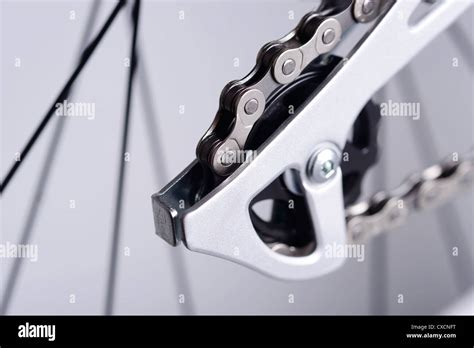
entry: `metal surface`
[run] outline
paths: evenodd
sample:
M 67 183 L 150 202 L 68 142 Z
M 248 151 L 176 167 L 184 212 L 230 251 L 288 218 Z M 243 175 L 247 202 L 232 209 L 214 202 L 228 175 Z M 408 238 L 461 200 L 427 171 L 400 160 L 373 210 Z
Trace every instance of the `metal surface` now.
M 304 169 L 309 158 L 318 144 L 329 141 L 342 148 L 356 117 L 368 99 L 435 37 L 468 8 L 471 1 L 462 1 L 443 2 L 416 26 L 410 26 L 407 21 L 417 6 L 417 1 L 397 1 L 383 19 L 383 25 L 376 26 L 360 47 L 352 52 L 346 60 L 338 66 L 323 87 L 287 125 L 269 138 L 259 150 L 259 155 L 250 162 L 242 164 L 223 182 L 188 209 L 169 215 L 170 220 L 158 225 L 156 231 L 171 231 L 191 250 L 224 258 L 236 262 L 278 278 L 289 279 L 306 279 L 330 272 L 342 264 L 343 259 L 326 257 L 322 251 L 329 245 L 346 244 L 347 239 L 342 188 L 342 175 L 339 167 L 333 179 L 323 184 L 317 184 L 309 178 Z M 249 217 L 248 207 L 252 199 L 281 174 L 291 167 L 300 173 L 301 183 L 315 229 L 317 244 L 312 254 L 300 257 L 289 257 L 272 251 L 256 234 Z M 153 197 L 154 204 L 172 213 L 180 191 L 189 182 L 186 178 L 195 170 L 198 163 L 194 163 L 164 190 Z M 400 213 L 390 214 L 392 225 L 401 220 Z M 359 87 L 360 80 L 353 76 L 364 76 L 364 88 Z M 393 211 L 393 202 L 385 206 Z
M 334 29 L 330 28 L 323 33 L 322 42 L 327 45 L 328 44 L 332 43 L 335 39 L 336 37 L 336 33 Z
M 296 62 L 292 59 L 289 59 L 285 61 L 282 68 L 282 71 L 284 75 L 289 75 L 295 70 L 296 66 Z

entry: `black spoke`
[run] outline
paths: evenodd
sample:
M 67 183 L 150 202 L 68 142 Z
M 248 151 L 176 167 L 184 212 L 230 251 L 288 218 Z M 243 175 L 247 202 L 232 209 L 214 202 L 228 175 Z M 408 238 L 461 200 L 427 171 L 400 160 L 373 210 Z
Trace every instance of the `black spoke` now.
M 10 169 L 0 185 L 0 193 L 3 193 L 20 166 L 25 160 L 28 154 L 36 142 L 43 132 L 53 115 L 56 108 L 56 104 L 64 101 L 68 96 L 71 88 L 84 67 L 110 27 L 117 15 L 125 3 L 125 0 L 121 0 L 116 6 L 95 38 L 84 50 L 81 56 L 79 63 L 51 106 L 44 116 L 42 120 L 20 153 L 21 160 L 15 162 Z
M 147 67 L 145 63 L 144 56 L 140 55 L 140 62 L 138 68 L 138 79 L 143 108 L 144 110 L 143 115 L 146 123 L 145 127 L 148 133 L 148 137 L 153 166 L 154 166 L 155 180 L 156 184 L 160 187 L 164 185 L 169 178 L 165 165 L 163 161 L 164 157 L 162 144 L 160 140 L 158 123 L 157 122 L 157 113 L 154 107 L 150 84 L 149 85 Z M 172 259 L 171 262 L 177 291 L 182 292 L 186 297 L 185 301 L 180 305 L 180 309 L 181 314 L 194 314 L 194 306 L 193 299 L 191 295 L 189 278 L 184 259 L 181 250 L 174 250 L 172 247 L 167 249 Z
M 112 242 L 108 278 L 105 309 L 105 314 L 109 315 L 113 313 L 114 298 L 117 269 L 117 260 L 118 248 L 120 237 L 121 212 L 123 200 L 123 194 L 125 175 L 125 164 L 124 155 L 126 152 L 128 144 L 129 126 L 134 76 L 135 75 L 137 59 L 136 54 L 136 46 L 140 8 L 140 0 L 135 0 L 134 6 L 132 12 L 133 30 L 130 54 L 130 68 L 128 77 L 127 92 L 122 139 L 121 150 L 119 158 L 119 176 L 117 188 Z
M 29 207 L 26 222 L 23 228 L 19 244 L 24 245 L 29 243 L 41 205 L 42 199 L 48 185 L 48 181 L 50 173 L 54 160 L 66 123 L 65 118 L 59 118 L 56 122 L 51 141 L 49 144 L 46 157 Z M 7 279 L 1 303 L 0 314 L 5 315 L 8 310 L 17 280 L 21 271 L 21 267 L 23 263 L 21 258 L 15 258 L 11 269 Z M 83 32 L 79 52 L 82 52 L 91 36 L 93 27 L 95 26 L 96 19 L 100 6 L 100 0 L 95 0 L 90 8 L 88 19 Z

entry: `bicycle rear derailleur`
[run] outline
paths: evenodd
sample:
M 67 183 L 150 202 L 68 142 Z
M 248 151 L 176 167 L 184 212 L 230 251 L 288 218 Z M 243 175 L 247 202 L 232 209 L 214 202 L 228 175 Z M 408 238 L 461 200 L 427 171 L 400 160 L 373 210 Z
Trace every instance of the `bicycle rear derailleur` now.
M 409 6 L 395 1 L 357 0 L 324 1 L 318 9 L 305 15 L 296 28 L 282 39 L 268 43 L 258 53 L 256 66 L 244 79 L 230 83 L 223 89 L 217 114 L 211 126 L 197 146 L 197 159 L 152 198 L 156 233 L 174 247 L 181 241 L 191 250 L 222 257 L 279 278 L 290 279 L 305 279 L 331 272 L 343 262 L 342 258 L 327 257 L 323 251 L 326 246 L 345 245 L 353 239 L 356 228 L 348 231 L 349 219 L 360 218 L 351 206 L 359 196 L 364 175 L 377 159 L 377 130 L 380 117 L 378 107 L 369 98 L 381 85 L 382 81 L 375 81 L 362 91 L 344 88 L 344 80 L 363 78 L 358 62 L 369 59 L 358 51 L 373 35 L 381 21 L 394 6 Z M 348 30 L 359 23 L 370 23 L 365 36 L 344 59 L 330 54 Z M 388 21 L 400 26 L 404 21 L 393 15 Z M 360 212 L 365 218 L 374 212 L 366 207 Z M 386 68 L 395 71 L 400 68 L 394 65 Z M 385 208 L 385 202 L 378 202 L 379 207 Z M 453 166 L 451 172 L 456 173 L 458 166 Z

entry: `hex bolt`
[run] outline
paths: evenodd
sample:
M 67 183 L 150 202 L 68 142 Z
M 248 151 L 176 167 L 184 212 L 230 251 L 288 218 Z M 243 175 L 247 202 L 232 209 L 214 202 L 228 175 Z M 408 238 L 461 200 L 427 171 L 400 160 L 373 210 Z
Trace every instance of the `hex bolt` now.
M 307 171 L 308 177 L 317 182 L 323 183 L 329 180 L 334 177 L 337 172 L 339 166 L 340 160 L 340 151 L 334 146 L 328 146 L 326 147 L 320 147 L 311 157 L 308 163 Z
M 336 36 L 335 30 L 331 28 L 330 28 L 326 30 L 325 30 L 323 34 L 322 39 L 323 43 L 327 45 L 332 43 L 334 40 Z
M 251 115 L 255 113 L 258 109 L 259 104 L 257 100 L 258 99 L 253 98 L 246 102 L 245 107 L 244 105 L 244 110 L 246 114 Z
M 284 75 L 289 75 L 295 71 L 296 66 L 296 62 L 292 59 L 288 59 L 283 63 L 282 70 L 282 71 Z
M 335 164 L 330 160 L 328 160 L 321 164 L 321 170 L 325 178 L 332 176 L 335 171 Z

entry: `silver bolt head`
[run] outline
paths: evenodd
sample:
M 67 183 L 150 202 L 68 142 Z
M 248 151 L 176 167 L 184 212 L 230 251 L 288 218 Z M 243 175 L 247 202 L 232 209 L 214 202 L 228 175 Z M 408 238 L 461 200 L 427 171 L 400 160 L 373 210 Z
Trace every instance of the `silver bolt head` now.
M 285 75 L 289 75 L 295 71 L 296 67 L 296 62 L 292 59 L 288 59 L 283 63 L 282 70 L 283 74 Z
M 335 172 L 335 165 L 330 159 L 322 164 L 321 169 L 322 175 L 327 178 L 331 177 Z
M 323 43 L 327 45 L 332 43 L 334 40 L 336 36 L 336 33 L 334 29 L 330 28 L 325 31 L 324 32 L 322 38 Z
M 244 110 L 246 114 L 251 115 L 255 113 L 258 110 L 259 104 L 257 100 L 258 99 L 249 99 L 251 100 L 247 101 L 244 107 Z
M 313 180 L 320 183 L 325 182 L 329 180 L 334 177 L 337 172 L 338 167 L 340 162 L 340 155 L 334 150 L 330 148 L 323 148 L 314 155 L 310 160 L 308 166 L 308 176 Z

